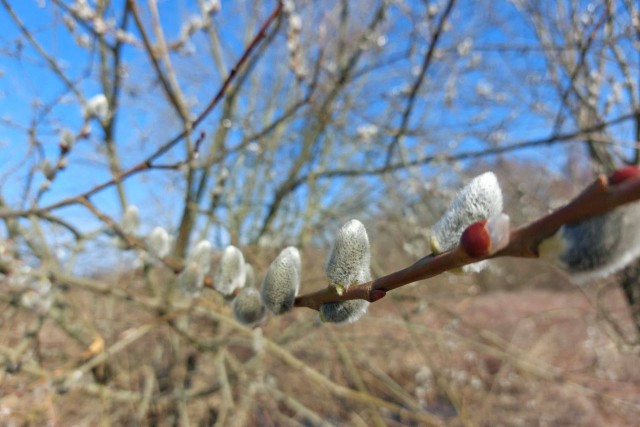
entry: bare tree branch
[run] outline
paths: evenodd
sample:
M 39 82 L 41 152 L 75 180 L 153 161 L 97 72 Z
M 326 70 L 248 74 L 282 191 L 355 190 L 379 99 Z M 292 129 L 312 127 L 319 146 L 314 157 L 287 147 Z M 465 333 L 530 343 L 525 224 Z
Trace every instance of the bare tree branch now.
M 454 0 L 449 0 L 444 10 L 441 15 L 437 26 L 432 34 L 427 51 L 425 54 L 418 77 L 414 82 L 409 93 L 406 106 L 403 112 L 400 125 L 395 133 L 393 138 L 387 150 L 385 165 L 387 168 L 391 164 L 396 146 L 400 143 L 403 136 L 407 129 L 414 106 L 418 92 L 423 82 L 432 60 L 439 38 L 444 31 L 444 27 L 456 1 Z

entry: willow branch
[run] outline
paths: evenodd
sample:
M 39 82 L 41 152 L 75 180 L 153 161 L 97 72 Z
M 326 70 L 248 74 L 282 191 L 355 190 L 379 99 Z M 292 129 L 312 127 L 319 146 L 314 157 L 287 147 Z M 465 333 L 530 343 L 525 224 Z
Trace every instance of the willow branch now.
M 295 301 L 295 307 L 305 307 L 318 310 L 323 303 L 359 299 L 375 302 L 385 296 L 387 292 L 417 281 L 427 279 L 457 268 L 486 259 L 502 257 L 539 258 L 538 247 L 541 242 L 558 231 L 561 226 L 603 214 L 623 205 L 640 199 L 640 176 L 636 175 L 616 185 L 610 185 L 607 178 L 601 175 L 588 187 L 566 205 L 529 224 L 511 231 L 508 245 L 495 253 L 477 257 L 470 257 L 461 245 L 448 252 L 437 255 L 431 254 L 405 268 L 366 283 L 351 286 L 339 296 L 335 287 L 328 287 L 312 293 L 299 296 Z

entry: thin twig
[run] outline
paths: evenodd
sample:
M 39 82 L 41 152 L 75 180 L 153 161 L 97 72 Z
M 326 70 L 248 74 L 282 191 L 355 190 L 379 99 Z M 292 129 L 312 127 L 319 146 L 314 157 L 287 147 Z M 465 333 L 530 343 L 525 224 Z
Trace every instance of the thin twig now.
M 161 146 L 144 160 L 113 178 L 100 184 L 85 192 L 76 196 L 67 198 L 47 206 L 19 211 L 10 211 L 4 210 L 0 211 L 0 218 L 22 217 L 32 215 L 36 215 L 74 204 L 81 203 L 83 199 L 87 199 L 96 194 L 138 173 L 155 168 L 153 161 L 165 154 L 204 121 L 225 95 L 226 91 L 255 49 L 264 38 L 270 26 L 280 14 L 282 9 L 282 5 L 279 1 L 276 7 L 256 34 L 210 102 L 192 123 L 191 127 L 182 131 Z M 5 4 L 5 0 L 0 0 Z
M 562 134 L 554 134 L 548 137 L 517 142 L 499 147 L 487 149 L 466 151 L 453 154 L 443 154 L 431 155 L 408 161 L 394 163 L 388 166 L 383 165 L 376 167 L 364 169 L 344 168 L 331 169 L 320 171 L 312 171 L 302 175 L 281 188 L 279 197 L 283 198 L 296 190 L 311 179 L 322 179 L 374 176 L 383 175 L 395 171 L 406 169 L 410 167 L 421 166 L 436 162 L 444 163 L 475 159 L 496 155 L 508 152 L 520 150 L 563 142 L 570 142 L 586 136 L 591 133 L 600 131 L 610 126 L 619 124 L 631 119 L 635 119 L 638 113 L 635 111 L 587 128 L 582 128 L 576 131 Z M 3 214 L 0 210 L 0 218 Z
M 430 65 L 439 39 L 444 31 L 444 27 L 448 17 L 454 6 L 456 0 L 449 0 L 445 8 L 440 17 L 439 22 L 431 37 L 428 49 L 424 57 L 420 72 L 417 78 L 412 86 L 408 97 L 406 106 L 403 112 L 400 126 L 395 134 L 393 139 L 388 148 L 385 164 L 385 167 L 390 165 L 393 158 L 394 151 L 396 147 L 400 142 L 406 131 L 408 126 L 410 117 L 414 107 L 418 92 L 423 82 Z

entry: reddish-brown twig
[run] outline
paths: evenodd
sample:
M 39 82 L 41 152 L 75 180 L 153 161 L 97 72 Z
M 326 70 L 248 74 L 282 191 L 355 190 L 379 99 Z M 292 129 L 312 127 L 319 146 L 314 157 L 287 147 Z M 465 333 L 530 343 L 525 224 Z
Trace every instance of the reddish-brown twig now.
M 426 256 L 410 266 L 366 283 L 350 286 L 342 295 L 338 295 L 334 287 L 328 287 L 319 291 L 297 297 L 295 301 L 295 307 L 305 307 L 317 310 L 323 303 L 356 299 L 362 299 L 374 302 L 384 297 L 387 292 L 413 282 L 430 278 L 465 265 L 486 259 L 506 256 L 530 258 L 538 257 L 538 246 L 544 239 L 553 235 L 562 225 L 572 223 L 608 212 L 620 206 L 640 199 L 640 176 L 636 168 L 634 173 L 623 177 L 623 182 L 616 183 L 618 174 L 627 169 L 616 172 L 613 179 L 601 176 L 568 204 L 529 224 L 511 231 L 508 245 L 495 253 L 488 252 L 483 256 L 471 258 L 461 246 L 443 254 Z

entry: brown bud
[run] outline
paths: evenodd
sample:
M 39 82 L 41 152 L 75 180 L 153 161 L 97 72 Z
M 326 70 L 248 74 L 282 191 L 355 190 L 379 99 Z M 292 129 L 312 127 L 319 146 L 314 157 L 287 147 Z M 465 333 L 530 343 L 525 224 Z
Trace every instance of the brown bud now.
M 609 184 L 615 185 L 627 180 L 633 177 L 640 175 L 640 168 L 633 166 L 627 166 L 614 171 L 608 178 Z
M 486 227 L 487 220 L 483 220 L 474 223 L 467 227 L 463 233 L 460 240 L 460 244 L 466 254 L 473 258 L 478 258 L 484 256 L 489 255 L 491 247 L 491 239 L 488 231 Z

